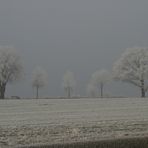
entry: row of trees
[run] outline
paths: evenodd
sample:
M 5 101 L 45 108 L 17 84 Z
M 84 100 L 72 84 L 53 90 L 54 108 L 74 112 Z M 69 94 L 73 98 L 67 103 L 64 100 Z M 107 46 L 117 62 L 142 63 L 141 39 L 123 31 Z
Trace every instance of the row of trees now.
M 105 69 L 94 72 L 87 87 L 87 91 L 92 97 L 95 96 L 96 91 L 100 90 L 101 97 L 105 96 L 104 95 L 104 88 L 105 84 L 113 80 L 121 81 L 133 84 L 133 85 L 138 87 L 141 91 L 141 97 L 145 97 L 145 95 L 148 90 L 148 49 L 146 48 L 128 48 L 115 63 L 111 72 L 109 72 Z M 0 50 L 0 98 L 5 98 L 6 85 L 20 79 L 23 72 L 23 70 L 20 57 L 16 51 L 15 49 L 8 47 L 1 47 Z M 45 86 L 47 82 L 48 75 L 46 71 L 39 67 L 33 71 L 32 84 L 32 85 L 36 90 L 36 96 L 38 99 L 39 90 L 40 88 Z M 63 86 L 67 95 L 68 98 L 70 98 L 73 91 L 76 85 L 76 83 L 73 72 L 67 71 L 64 76 L 63 79 Z
M 129 48 L 125 50 L 125 51 L 118 60 L 114 63 L 113 68 L 111 72 L 109 72 L 106 70 L 105 69 L 97 71 L 94 73 L 93 73 L 89 83 L 87 87 L 87 91 L 92 97 L 95 96 L 96 92 L 100 91 L 100 97 L 103 97 L 104 95 L 104 87 L 106 83 L 108 83 L 113 80 L 116 81 L 120 81 L 124 82 L 129 83 L 137 87 L 141 90 L 141 97 L 145 97 L 146 93 L 148 90 L 148 49 L 146 48 Z M 72 89 L 72 84 L 71 86 L 71 91 Z

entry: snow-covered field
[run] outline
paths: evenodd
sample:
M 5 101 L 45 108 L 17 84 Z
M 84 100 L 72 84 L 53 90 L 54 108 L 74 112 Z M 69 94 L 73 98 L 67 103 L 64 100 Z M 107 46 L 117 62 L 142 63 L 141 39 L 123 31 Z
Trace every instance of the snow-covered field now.
M 40 144 L 55 143 L 91 140 L 97 140 L 107 138 L 112 138 L 130 136 L 144 136 L 148 134 L 148 98 L 113 98 L 93 99 L 54 99 L 46 100 L 48 99 L 30 100 L 0 100 L 0 147 L 11 147 L 19 145 Z

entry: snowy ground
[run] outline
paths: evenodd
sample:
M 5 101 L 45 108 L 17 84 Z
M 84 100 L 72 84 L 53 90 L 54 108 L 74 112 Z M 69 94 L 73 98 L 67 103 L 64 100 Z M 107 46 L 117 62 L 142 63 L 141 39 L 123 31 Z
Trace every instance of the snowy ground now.
M 0 147 L 11 147 L 21 145 L 37 144 L 58 143 L 80 141 L 97 140 L 107 138 L 121 137 L 132 136 L 144 136 L 148 134 L 148 98 L 143 99 L 139 98 L 111 98 L 105 99 L 106 98 L 102 99 L 55 99 L 49 100 L 45 99 L 35 100 L 0 100 Z

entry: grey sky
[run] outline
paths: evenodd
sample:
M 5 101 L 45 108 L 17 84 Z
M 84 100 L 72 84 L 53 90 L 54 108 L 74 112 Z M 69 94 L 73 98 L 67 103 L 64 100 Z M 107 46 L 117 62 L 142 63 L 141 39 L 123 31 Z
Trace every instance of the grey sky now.
M 77 89 L 77 94 L 85 94 L 85 89 L 91 74 L 95 71 L 102 68 L 111 69 L 113 63 L 126 48 L 136 46 L 148 46 L 148 0 L 0 0 L 0 45 L 9 45 L 13 46 L 20 51 L 23 61 L 26 75 L 26 79 L 12 86 L 9 86 L 8 95 L 13 95 L 32 96 L 33 94 L 30 80 L 32 71 L 35 67 L 39 65 L 48 71 L 49 75 L 49 83 L 47 88 L 41 92 L 45 95 L 56 96 L 64 95 L 61 85 L 63 76 L 66 70 L 70 70 L 74 72 L 79 86 Z M 112 89 L 107 88 L 110 93 L 123 94 L 128 94 L 129 90 L 124 88 L 125 85 L 121 86 L 119 92 L 115 83 L 113 84 Z

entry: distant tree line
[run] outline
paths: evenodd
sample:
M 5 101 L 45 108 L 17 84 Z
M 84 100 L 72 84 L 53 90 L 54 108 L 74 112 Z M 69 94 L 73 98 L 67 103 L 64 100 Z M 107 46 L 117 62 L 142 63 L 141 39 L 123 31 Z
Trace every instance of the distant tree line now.
M 88 84 L 87 88 L 87 92 L 89 96 L 93 97 L 97 96 L 97 92 L 99 92 L 101 98 L 103 98 L 105 93 L 104 92 L 104 88 L 106 84 L 114 80 L 115 81 L 120 81 L 124 82 L 129 83 L 139 88 L 141 92 L 141 97 L 145 97 L 148 90 L 148 48 L 128 48 L 114 64 L 112 70 L 110 72 L 105 69 L 102 69 L 97 71 L 93 73 Z M 0 98 L 3 99 L 5 98 L 5 94 L 7 86 L 7 84 L 12 83 L 18 80 L 22 77 L 23 71 L 23 67 L 21 61 L 21 59 L 18 53 L 14 48 L 10 47 L 0 47 Z M 35 68 L 32 74 L 32 87 L 36 90 L 35 97 L 39 99 L 39 89 L 47 85 L 48 79 L 48 74 L 45 70 L 40 67 L 36 67 L 38 68 Z M 67 98 L 71 98 L 74 91 L 76 87 L 76 81 L 73 72 L 67 70 L 63 77 L 63 81 L 62 85 L 65 91 Z

